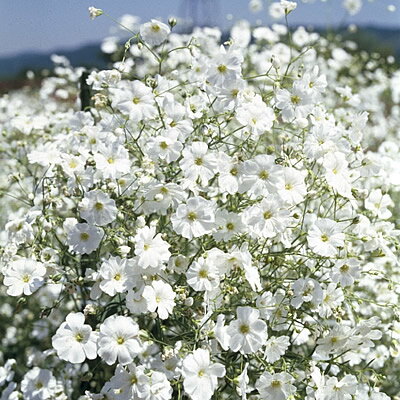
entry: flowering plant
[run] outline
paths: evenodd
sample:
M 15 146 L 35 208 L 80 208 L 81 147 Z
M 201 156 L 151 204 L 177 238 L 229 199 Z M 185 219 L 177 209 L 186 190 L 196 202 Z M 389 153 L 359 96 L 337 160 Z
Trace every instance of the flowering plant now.
M 16 91 L 0 99 L 3 129 L 1 178 L 4 227 L 2 234 L 2 304 L 0 311 L 3 333 L 1 352 L 4 363 L 1 371 L 2 399 L 50 399 L 226 399 L 387 399 L 400 393 L 395 377 L 399 367 L 398 264 L 398 234 L 394 204 L 400 188 L 398 173 L 399 73 L 390 73 L 390 67 L 372 59 L 366 67 L 361 53 L 352 55 L 352 43 L 343 48 L 299 27 L 292 35 L 283 24 L 252 29 L 244 21 L 233 27 L 230 41 L 222 43 L 219 29 L 195 29 L 191 35 L 170 32 L 173 25 L 154 20 L 142 25 L 124 47 L 124 57 L 109 70 L 93 71 L 86 82 L 92 89 L 92 104 L 79 112 L 78 83 L 82 69 L 74 69 L 62 57 L 55 57 L 57 76 L 45 79 L 39 91 Z M 92 18 L 104 14 L 102 10 L 92 8 Z M 380 100 L 388 95 L 386 106 Z

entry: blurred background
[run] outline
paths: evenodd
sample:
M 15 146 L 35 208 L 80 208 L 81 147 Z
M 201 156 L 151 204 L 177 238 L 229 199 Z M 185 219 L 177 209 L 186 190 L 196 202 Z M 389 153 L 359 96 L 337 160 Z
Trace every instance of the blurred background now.
M 251 0 L 249 6 L 249 0 L 8 0 L 0 0 L 0 91 L 20 84 L 28 70 L 38 71 L 52 66 L 51 54 L 65 55 L 74 66 L 103 67 L 106 60 L 100 50 L 102 40 L 107 37 L 115 37 L 122 41 L 121 31 L 117 32 L 116 26 L 109 18 L 102 16 L 91 21 L 88 14 L 88 6 L 94 6 L 102 9 L 110 16 L 132 26 L 140 22 L 145 22 L 154 17 L 165 21 L 172 16 L 179 18 L 182 22 L 177 26 L 184 30 L 190 29 L 190 25 L 218 26 L 227 32 L 236 20 L 247 19 L 254 25 L 284 22 L 273 20 L 268 11 L 272 0 Z M 359 6 L 362 0 L 297 0 L 298 7 L 289 17 L 289 26 L 305 25 L 310 30 L 339 32 L 345 37 L 356 41 L 360 47 L 368 51 L 380 51 L 385 55 L 392 55 L 400 60 L 400 0 L 363 0 L 361 9 Z M 355 8 L 350 13 L 343 7 L 344 3 Z M 133 19 L 126 14 L 138 17 Z

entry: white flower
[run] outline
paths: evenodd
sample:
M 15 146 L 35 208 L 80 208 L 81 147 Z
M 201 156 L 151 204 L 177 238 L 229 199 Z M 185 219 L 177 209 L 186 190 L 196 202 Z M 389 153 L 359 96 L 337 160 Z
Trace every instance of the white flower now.
M 333 314 L 333 309 L 339 307 L 344 300 L 344 296 L 343 291 L 340 287 L 337 287 L 335 283 L 330 283 L 326 289 L 324 290 L 322 303 L 320 305 L 319 309 L 319 313 L 320 317 L 325 318 L 329 317 Z
M 162 282 L 164 281 L 158 280 L 160 281 L 153 281 L 151 286 L 145 286 L 142 296 L 146 300 L 147 306 L 148 311 L 153 312 L 157 311 L 157 313 L 160 319 L 167 319 L 172 312 L 175 305 L 174 299 L 176 295 L 169 284 Z
M 219 152 L 217 156 L 217 165 L 219 174 L 218 177 L 218 183 L 219 187 L 222 192 L 226 192 L 230 194 L 234 194 L 237 193 L 239 186 L 239 177 L 240 163 L 235 160 L 231 157 L 224 153 Z
M 280 178 L 280 168 L 275 163 L 275 157 L 262 154 L 264 155 L 258 155 L 252 159 L 244 162 L 241 171 L 241 183 L 239 187 L 239 192 L 243 193 L 247 192 L 252 197 L 264 196 L 276 192 L 276 185 Z
M 170 207 L 175 207 L 187 198 L 187 194 L 181 187 L 176 184 L 172 183 L 167 183 L 163 184 L 161 183 L 151 182 L 146 188 L 145 192 L 144 197 L 147 200 L 139 203 L 138 207 L 142 206 L 141 207 L 144 213 L 149 214 L 155 212 L 160 214 L 165 215 Z
M 262 400 L 286 400 L 291 394 L 295 393 L 296 389 L 292 384 L 294 380 L 292 376 L 285 372 L 278 373 L 272 374 L 268 372 L 264 372 L 261 376 L 257 381 L 255 386 L 260 394 Z
M 85 196 L 79 205 L 80 213 L 81 217 L 87 221 L 87 223 L 94 225 L 103 226 L 108 224 L 114 221 L 117 215 L 118 211 L 115 204 L 115 201 L 112 199 L 105 193 L 99 190 L 94 190 L 85 194 Z
M 216 221 L 217 231 L 213 233 L 214 238 L 217 240 L 229 241 L 233 237 L 244 231 L 245 228 L 240 215 L 230 212 L 225 211 L 227 210 L 221 210 L 216 213 Z
M 346 375 L 340 380 L 335 377 L 329 377 L 326 381 L 324 385 L 316 391 L 316 398 L 319 400 L 348 400 L 352 399 L 356 391 L 358 382 L 356 378 L 352 375 Z
M 351 259 L 338 260 L 335 264 L 331 272 L 331 278 L 334 283 L 340 283 L 340 285 L 344 287 L 352 285 L 356 279 L 360 278 L 360 272 L 361 270 L 359 261 L 353 258 Z
M 89 7 L 88 9 L 90 17 L 92 20 L 99 16 L 103 14 L 103 10 L 93 7 Z
M 214 333 L 217 340 L 223 350 L 227 351 L 229 348 L 229 342 L 230 338 L 227 332 L 227 328 L 228 328 L 225 324 L 225 320 L 226 316 L 223 314 L 219 314 L 217 318 L 217 321 L 214 327 Z
M 111 379 L 109 383 L 110 391 L 110 395 L 113 399 L 124 400 L 129 400 L 139 398 L 143 398 L 148 391 L 149 383 L 149 379 L 145 372 L 145 367 L 141 365 L 137 366 L 134 364 L 130 364 L 125 367 L 117 365 L 114 376 Z
M 237 108 L 236 117 L 240 124 L 241 124 L 252 133 L 253 137 L 256 138 L 262 134 L 271 131 L 272 126 L 275 119 L 275 114 L 272 108 L 267 106 L 259 95 L 256 95 L 251 102 L 246 102 Z
M 153 19 L 151 21 L 144 24 L 140 27 L 140 34 L 144 42 L 152 46 L 156 46 L 159 45 L 166 40 L 170 32 L 170 28 L 165 24 L 157 20 Z
M 351 190 L 351 181 L 358 177 L 353 173 L 352 177 L 348 168 L 348 163 L 344 154 L 340 152 L 332 152 L 334 153 L 329 153 L 324 156 L 322 163 L 326 170 L 325 175 L 327 182 L 335 191 L 344 197 L 352 199 L 353 197 Z
M 101 290 L 110 296 L 115 296 L 116 293 L 122 293 L 127 291 L 133 287 L 135 283 L 134 280 L 134 267 L 132 261 L 127 259 L 122 259 L 118 256 L 116 257 L 111 257 L 102 263 L 99 272 L 102 279 L 100 282 L 99 286 Z
M 336 324 L 326 336 L 317 340 L 317 345 L 316 353 L 323 359 L 327 359 L 329 354 L 333 352 L 340 351 L 345 347 L 349 339 L 354 333 L 353 329 L 348 326 L 338 325 Z
M 139 229 L 134 239 L 135 243 L 135 252 L 138 264 L 141 268 L 153 267 L 154 268 L 158 267 L 164 263 L 167 263 L 171 255 L 168 249 L 170 246 L 167 242 L 162 239 L 161 234 L 156 234 L 156 228 L 146 226 L 140 229 Z
M 362 7 L 362 0 L 343 0 L 343 5 L 347 10 L 350 15 L 355 15 L 359 13 Z
M 46 274 L 46 269 L 43 264 L 32 259 L 24 258 L 23 258 L 10 262 L 4 273 L 4 279 L 3 281 L 4 285 L 8 286 L 7 293 L 12 296 L 30 295 L 41 287 L 44 283 L 44 277 Z
M 97 172 L 105 178 L 116 179 L 129 172 L 131 163 L 129 159 L 129 154 L 127 150 L 122 146 L 116 143 L 109 146 L 99 146 L 98 151 L 93 157 L 96 163 Z
M 252 258 L 251 254 L 248 249 L 248 243 L 245 243 L 239 248 L 235 246 L 231 250 L 224 258 L 225 267 L 227 271 L 233 268 L 239 268 L 244 270 L 246 280 L 247 280 L 252 290 L 256 292 L 260 291 L 262 287 L 261 282 L 259 271 L 256 265 L 253 264 Z
M 219 276 L 218 271 L 215 265 L 207 259 L 200 257 L 198 260 L 193 262 L 186 273 L 187 281 L 192 288 L 197 291 L 211 291 L 219 286 Z
M 272 337 L 268 339 L 266 343 L 264 356 L 268 363 L 273 363 L 280 359 L 283 356 L 290 345 L 290 341 L 288 336 L 281 336 L 277 337 Z
M 286 14 L 287 15 L 297 7 L 297 3 L 292 1 L 282 0 L 279 2 L 281 3 L 273 3 L 270 5 L 269 12 L 272 18 L 277 19 L 283 18 Z
M 283 121 L 290 122 L 297 118 L 306 118 L 312 109 L 312 105 L 313 101 L 310 93 L 303 85 L 301 81 L 295 81 L 290 91 L 286 89 L 278 89 L 276 93 L 276 101 L 277 99 L 276 107 L 281 109 L 281 113 Z
M 199 237 L 212 232 L 215 226 L 214 204 L 210 201 L 198 196 L 196 197 L 189 198 L 186 204 L 182 204 L 178 206 L 176 213 L 172 215 L 171 220 L 175 232 L 188 239 L 192 239 L 194 237 Z
M 132 81 L 124 81 L 119 84 L 116 89 L 112 89 L 109 91 L 113 94 L 112 102 L 112 106 L 120 111 L 124 114 L 128 115 L 132 121 L 138 122 L 142 120 L 149 119 L 155 116 L 157 110 L 155 104 L 154 96 L 151 89 L 139 80 Z
M 9 241 L 13 241 L 17 244 L 27 243 L 31 242 L 34 238 L 34 232 L 31 224 L 27 222 L 25 218 L 14 218 L 5 225 L 5 229 L 8 235 Z
M 23 398 L 27 400 L 44 400 L 54 398 L 53 396 L 55 395 L 57 387 L 57 382 L 51 371 L 47 369 L 41 369 L 37 367 L 34 367 L 26 373 L 23 378 L 21 384 L 21 390 L 23 394 Z
M 371 191 L 368 197 L 365 201 L 365 208 L 373 213 L 373 215 L 381 219 L 389 219 L 392 215 L 391 211 L 386 207 L 393 207 L 394 204 L 389 194 L 383 194 L 381 189 L 375 189 Z
M 14 377 L 15 373 L 14 368 L 16 364 L 16 360 L 14 359 L 8 359 L 4 364 L 4 365 L 0 367 L 0 386 L 2 386 L 7 382 L 11 382 Z
M 321 303 L 323 298 L 323 292 L 321 286 L 315 279 L 307 278 L 301 278 L 292 283 L 292 289 L 294 293 L 294 296 L 291 301 L 291 305 L 296 308 L 299 308 L 304 302 L 308 303 L 309 301 L 315 307 Z
M 285 11 L 286 14 L 290 14 L 289 13 L 297 8 L 297 3 L 292 1 L 284 0 L 280 0 L 280 3 L 282 7 Z
M 240 52 L 236 50 L 232 50 L 232 46 L 228 51 L 222 46 L 220 46 L 219 50 L 209 62 L 206 74 L 207 76 L 207 80 L 213 85 L 221 87 L 230 83 L 228 82 L 236 81 L 240 76 L 241 70 L 241 66 L 243 58 Z
M 285 167 L 281 176 L 282 178 L 277 184 L 278 194 L 282 200 L 290 205 L 294 205 L 298 204 L 303 201 L 304 197 L 307 193 L 307 189 L 304 181 L 307 174 L 307 171 L 300 171 L 290 167 Z
M 121 73 L 115 69 L 111 69 L 113 70 L 92 71 L 86 81 L 87 84 L 92 86 L 94 90 L 100 90 L 106 87 L 115 87 L 121 79 Z M 99 131 L 98 126 L 92 126 L 90 127 L 85 127 L 83 129 L 88 137 L 90 146 L 91 145 L 97 146 L 99 139 L 105 140 L 106 136 L 106 132 Z
M 238 394 L 240 395 L 242 400 L 246 400 L 247 398 L 247 393 L 251 393 L 252 389 L 249 385 L 248 368 L 249 364 L 247 362 L 241 374 L 237 377 L 238 385 L 236 389 Z
M 290 222 L 290 213 L 287 209 L 282 207 L 282 203 L 279 198 L 267 196 L 259 203 L 244 211 L 244 219 L 249 229 L 257 236 L 264 238 L 270 238 L 274 237 L 279 233 L 283 232 Z
M 131 313 L 134 314 L 138 314 L 145 313 L 148 309 L 147 302 L 145 298 L 143 296 L 143 291 L 145 286 L 143 285 L 138 291 L 134 291 L 132 290 L 128 291 L 128 293 L 126 297 L 126 306 Z
M 101 325 L 98 343 L 98 354 L 107 364 L 112 365 L 118 360 L 120 364 L 125 365 L 129 364 L 133 361 L 134 357 L 140 353 L 141 349 L 141 345 L 138 338 L 139 328 L 136 322 L 134 322 L 131 318 L 122 316 L 112 315 L 105 320 Z
M 263 3 L 262 0 L 250 0 L 249 3 L 249 9 L 254 13 L 256 13 L 262 11 L 263 7 Z
M 146 393 L 140 398 L 146 400 L 167 400 L 171 399 L 173 391 L 172 387 L 165 374 L 161 372 L 157 371 L 153 371 L 150 377 Z
M 237 319 L 231 322 L 228 326 L 227 333 L 230 337 L 229 346 L 233 352 L 239 351 L 243 354 L 253 353 L 259 350 L 265 343 L 267 339 L 267 324 L 259 318 L 260 310 L 245 306 L 247 307 L 238 307 L 236 311 L 237 315 Z
M 155 161 L 159 159 L 164 160 L 168 163 L 175 161 L 179 158 L 181 151 L 183 147 L 182 143 L 178 139 L 178 132 L 163 132 L 162 134 L 155 137 L 151 137 L 146 145 L 148 154 L 151 159 Z
M 284 17 L 285 16 L 285 12 L 283 8 L 280 3 L 274 2 L 276 3 L 271 3 L 269 7 L 269 15 L 274 19 L 280 19 Z
M 225 369 L 223 365 L 219 363 L 211 363 L 209 351 L 204 349 L 196 349 L 193 353 L 188 355 L 183 361 L 183 366 L 182 373 L 184 380 L 183 384 L 185 391 L 192 400 L 210 400 L 218 385 L 218 378 L 225 376 Z
M 338 223 L 330 219 L 324 218 L 315 221 L 315 222 L 311 227 L 308 232 L 307 240 L 309 245 L 313 252 L 322 256 L 329 257 L 335 256 L 338 251 L 338 247 L 344 247 L 344 242 L 345 236 L 340 227 Z
M 59 358 L 72 363 L 82 363 L 87 358 L 91 360 L 97 358 L 97 342 L 98 334 L 92 331 L 92 329 L 89 325 L 85 324 L 85 316 L 81 313 L 71 313 L 66 317 L 66 321 L 61 324 L 56 333 L 52 338 L 52 344 L 56 351 Z
M 195 183 L 198 179 L 202 186 L 206 186 L 209 180 L 215 175 L 217 166 L 217 159 L 215 155 L 208 152 L 208 147 L 206 143 L 202 142 L 194 142 L 182 151 L 183 158 L 180 162 L 180 166 L 186 178 Z
M 97 249 L 103 237 L 104 232 L 101 228 L 84 223 L 76 223 L 69 232 L 68 237 L 68 243 L 70 246 L 72 251 L 74 251 L 80 254 L 89 254 Z

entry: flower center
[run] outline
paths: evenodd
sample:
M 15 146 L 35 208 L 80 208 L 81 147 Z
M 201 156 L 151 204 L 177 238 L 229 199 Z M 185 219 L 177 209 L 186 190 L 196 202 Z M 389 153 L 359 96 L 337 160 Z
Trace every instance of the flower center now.
M 250 331 L 250 329 L 248 325 L 246 324 L 242 324 L 239 329 L 242 334 L 248 334 Z
M 281 382 L 277 380 L 273 380 L 271 383 L 271 387 L 273 388 L 277 388 L 281 387 Z
M 75 340 L 78 342 L 82 342 L 83 340 L 83 335 L 81 333 L 77 333 L 75 336 Z
M 291 102 L 296 105 L 300 103 L 301 99 L 300 97 L 296 95 L 292 95 L 291 98 Z
M 114 280 L 119 281 L 121 278 L 121 274 L 120 273 L 116 273 L 114 276 Z
M 222 64 L 220 64 L 217 68 L 220 73 L 224 73 L 228 70 L 227 69 L 226 65 Z
M 272 217 L 272 213 L 269 211 L 265 211 L 263 214 L 264 219 L 267 220 L 271 218 Z
M 226 226 L 227 230 L 231 231 L 234 230 L 234 224 L 230 222 L 226 224 Z
M 89 240 L 90 236 L 87 232 L 82 232 L 80 235 L 80 239 L 83 241 L 85 241 Z
M 136 375 L 131 375 L 131 379 L 130 381 L 132 385 L 136 384 L 138 381 L 138 379 Z
M 322 234 L 321 236 L 321 240 L 324 242 L 327 242 L 329 239 L 327 235 L 326 234 Z
M 22 276 L 22 280 L 24 283 L 28 283 L 30 280 L 30 276 L 27 274 L 26 274 Z
M 189 212 L 187 215 L 187 219 L 191 221 L 195 221 L 197 218 L 197 214 L 194 212 Z
M 133 103 L 135 104 L 139 104 L 140 102 L 140 98 L 136 97 L 135 96 L 132 100 Z
M 201 269 L 198 274 L 200 278 L 204 278 L 203 279 L 208 277 L 208 271 L 204 269 Z
M 126 340 L 122 337 L 120 335 L 117 339 L 117 344 L 122 345 L 125 341 Z
M 233 168 L 230 170 L 230 174 L 234 176 L 237 176 L 238 172 L 237 168 Z
M 289 183 L 288 182 L 285 186 L 285 189 L 288 190 L 292 190 L 293 189 L 293 185 Z
M 155 33 L 158 33 L 160 30 L 160 26 L 156 24 L 154 24 L 151 26 L 151 30 Z
M 239 90 L 237 89 L 233 89 L 231 92 L 232 97 L 237 97 L 237 96 L 239 92 Z
M 345 264 L 340 267 L 340 271 L 344 273 L 349 271 L 349 266 L 346 264 Z
M 202 369 L 198 371 L 198 375 L 199 377 L 203 377 L 205 374 L 205 373 L 204 369 Z
M 268 179 L 269 175 L 268 171 L 262 170 L 259 174 L 259 178 L 263 180 L 264 180 Z
M 116 161 L 111 157 L 107 159 L 107 162 L 110 164 L 112 164 Z
M 160 148 L 164 150 L 168 148 L 168 144 L 164 141 L 162 141 L 159 146 L 160 146 Z
M 39 389 L 43 388 L 43 383 L 40 381 L 38 381 L 37 383 L 36 381 L 35 388 L 39 390 Z
M 195 164 L 199 166 L 203 165 L 203 159 L 201 158 L 196 158 L 195 160 Z
M 104 207 L 103 203 L 99 202 L 96 202 L 95 205 L 95 209 L 98 211 L 100 211 L 104 209 Z

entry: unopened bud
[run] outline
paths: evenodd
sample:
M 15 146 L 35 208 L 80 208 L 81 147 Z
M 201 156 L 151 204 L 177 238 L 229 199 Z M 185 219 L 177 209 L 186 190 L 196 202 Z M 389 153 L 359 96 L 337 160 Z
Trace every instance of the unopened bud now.
M 172 17 L 168 19 L 168 23 L 172 29 L 174 27 L 177 25 L 177 19 L 173 17 Z

